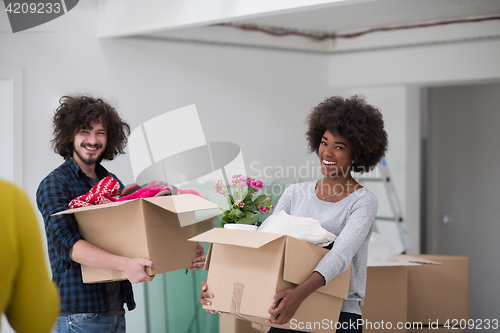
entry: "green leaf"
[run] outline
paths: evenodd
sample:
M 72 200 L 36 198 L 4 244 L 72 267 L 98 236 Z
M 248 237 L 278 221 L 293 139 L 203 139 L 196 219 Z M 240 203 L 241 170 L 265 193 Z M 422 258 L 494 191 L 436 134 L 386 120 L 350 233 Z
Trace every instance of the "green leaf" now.
M 238 209 L 233 209 L 232 212 L 237 218 L 241 218 L 246 215 L 240 210 Z
M 221 206 L 217 206 L 218 213 L 222 216 L 220 217 L 223 217 L 228 214 L 228 210 L 224 210 Z
M 273 197 L 269 196 L 268 197 L 263 203 L 264 205 L 269 206 L 272 204 L 272 198 Z
M 264 202 L 267 198 L 268 196 L 263 194 L 259 196 L 255 199 L 255 202 L 256 204 Z
M 237 223 L 242 224 L 246 224 L 251 225 L 255 223 L 259 220 L 257 217 L 249 217 L 251 218 L 246 217 L 237 221 Z

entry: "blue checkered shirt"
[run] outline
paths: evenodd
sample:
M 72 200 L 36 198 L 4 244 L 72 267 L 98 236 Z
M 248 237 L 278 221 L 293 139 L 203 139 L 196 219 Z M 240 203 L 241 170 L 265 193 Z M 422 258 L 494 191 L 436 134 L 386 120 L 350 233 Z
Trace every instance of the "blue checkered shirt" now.
M 105 283 L 83 284 L 80 264 L 71 259 L 70 252 L 75 242 L 83 238 L 79 232 L 77 221 L 72 214 L 54 216 L 50 215 L 68 209 L 69 202 L 76 197 L 85 194 L 91 189 L 90 180 L 80 168 L 72 157 L 66 157 L 65 162 L 49 174 L 39 185 L 36 196 L 38 208 L 43 216 L 45 227 L 50 262 L 54 281 L 59 289 L 61 306 L 60 311 L 64 313 L 104 313 L 108 311 L 109 307 Z M 131 283 L 127 280 L 121 282 L 127 307 L 130 311 L 135 308 Z M 97 163 L 95 170 L 99 179 L 109 176 L 119 179 Z M 120 183 L 122 189 L 124 184 Z

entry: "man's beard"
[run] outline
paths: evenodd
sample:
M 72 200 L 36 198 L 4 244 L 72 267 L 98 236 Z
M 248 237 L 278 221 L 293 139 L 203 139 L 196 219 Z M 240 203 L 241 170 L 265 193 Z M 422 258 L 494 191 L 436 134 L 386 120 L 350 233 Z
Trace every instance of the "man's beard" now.
M 104 151 L 94 157 L 86 158 L 79 153 L 81 152 L 74 147 L 74 151 L 81 161 L 88 165 L 92 165 L 96 163 L 100 162 L 102 156 L 104 152 Z M 94 147 L 98 148 L 98 149 L 102 147 L 101 145 L 86 145 L 89 147 Z M 79 147 L 83 150 L 84 149 L 83 146 L 81 146 Z

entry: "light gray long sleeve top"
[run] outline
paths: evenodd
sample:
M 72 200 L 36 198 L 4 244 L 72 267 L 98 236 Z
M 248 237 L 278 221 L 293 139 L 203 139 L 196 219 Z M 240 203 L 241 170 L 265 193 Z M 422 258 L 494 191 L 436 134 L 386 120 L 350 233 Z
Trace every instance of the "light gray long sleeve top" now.
M 285 190 L 278 203 L 274 212 L 284 211 L 291 216 L 310 217 L 318 221 L 326 230 L 338 236 L 332 248 L 318 264 L 314 271 L 319 272 L 327 282 L 347 269 L 352 261 L 352 266 L 348 299 L 343 301 L 342 312 L 361 314 L 360 306 L 362 305 L 365 294 L 367 267 L 368 245 L 373 229 L 374 222 L 378 207 L 378 203 L 375 195 L 365 188 L 359 189 L 343 199 L 335 203 L 322 201 L 316 195 L 315 191 L 316 181 L 291 185 Z

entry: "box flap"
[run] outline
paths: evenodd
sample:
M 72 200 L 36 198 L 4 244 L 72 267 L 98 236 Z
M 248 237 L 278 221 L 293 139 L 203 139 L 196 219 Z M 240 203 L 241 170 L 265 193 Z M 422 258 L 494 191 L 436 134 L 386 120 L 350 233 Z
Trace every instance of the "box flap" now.
M 217 204 L 213 203 L 208 200 L 193 194 L 178 194 L 180 195 L 175 195 L 163 197 L 144 198 L 144 200 L 156 205 L 161 208 L 168 210 L 174 213 L 182 213 L 195 211 L 202 210 L 213 209 L 217 209 Z M 170 200 L 165 200 L 167 198 Z
M 414 256 L 408 255 L 394 255 L 391 262 L 368 262 L 368 267 L 387 267 L 410 266 L 419 266 L 423 264 L 442 265 L 438 262 L 429 260 Z
M 177 214 L 205 210 L 214 210 L 214 214 L 206 214 L 198 218 L 200 221 L 217 215 L 216 208 L 217 210 L 217 204 L 196 195 L 190 194 L 181 194 L 179 195 L 144 198 L 114 202 L 110 203 L 70 209 L 53 214 L 54 215 L 70 214 L 80 212 L 103 209 L 113 207 L 117 207 L 131 202 L 143 200 L 151 203 L 159 207 Z
M 212 254 L 212 250 L 213 246 L 211 243 L 207 252 L 206 259 L 204 267 L 204 270 L 209 270 L 211 261 Z
M 433 261 L 419 257 L 408 255 L 397 255 L 393 256 L 393 262 L 407 262 L 420 264 L 424 264 L 441 265 L 441 263 L 434 261 Z
M 218 228 L 215 228 L 211 230 L 189 239 L 189 241 L 206 242 L 219 244 L 232 245 L 253 248 L 259 248 L 269 243 L 285 236 L 283 235 L 269 233 L 250 231 L 235 230 Z
M 393 261 L 389 262 L 368 262 L 367 267 L 394 267 L 413 266 L 420 266 L 420 264 L 418 263 L 414 263 L 406 261 Z
M 285 251 L 285 261 L 283 277 L 286 281 L 296 284 L 299 284 L 305 281 L 310 275 L 321 260 L 329 251 L 326 249 L 295 238 L 290 236 L 287 236 Z M 335 277 L 325 286 L 318 289 L 319 292 L 345 299 L 347 299 L 348 295 L 351 267 L 349 269 Z
M 117 202 L 113 202 L 105 204 L 93 205 L 85 207 L 80 207 L 78 208 L 68 209 L 51 215 L 53 216 L 67 214 L 73 214 L 73 213 L 89 211 L 119 206 L 124 205 L 133 201 L 142 200 L 140 199 L 135 199 L 131 200 L 126 200 Z

